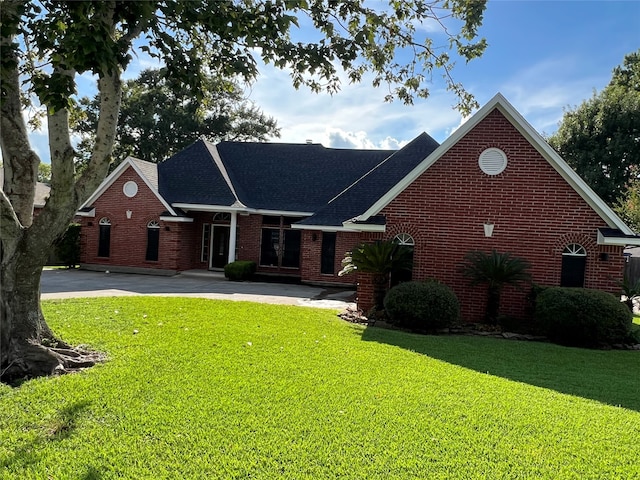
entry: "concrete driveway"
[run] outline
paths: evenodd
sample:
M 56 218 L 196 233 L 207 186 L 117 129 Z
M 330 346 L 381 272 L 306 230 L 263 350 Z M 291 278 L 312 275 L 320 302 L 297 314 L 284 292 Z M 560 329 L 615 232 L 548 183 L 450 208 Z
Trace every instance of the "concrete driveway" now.
M 55 299 L 81 297 L 146 295 L 194 297 L 304 306 L 341 310 L 354 305 L 355 291 L 350 289 L 317 287 L 305 285 L 256 282 L 232 282 L 225 279 L 222 273 L 215 272 L 191 271 L 168 277 L 164 276 L 117 273 L 109 273 L 80 270 L 53 269 L 43 271 L 41 282 L 41 299 Z

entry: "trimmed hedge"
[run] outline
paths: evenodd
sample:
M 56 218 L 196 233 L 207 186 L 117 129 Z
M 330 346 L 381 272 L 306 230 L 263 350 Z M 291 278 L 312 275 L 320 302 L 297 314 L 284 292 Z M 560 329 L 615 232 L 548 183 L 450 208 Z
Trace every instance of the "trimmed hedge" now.
M 242 281 L 250 279 L 256 271 L 256 263 L 252 261 L 236 261 L 226 265 L 224 268 L 225 277 L 232 281 Z
M 624 343 L 630 339 L 632 316 L 625 304 L 613 295 L 600 291 L 581 288 L 553 287 L 548 287 L 539 292 L 536 299 L 535 316 L 542 333 L 552 341 L 566 346 L 595 347 L 619 343 Z
M 385 311 L 391 324 L 417 331 L 431 331 L 447 327 L 458 320 L 460 311 L 459 302 L 454 292 L 447 285 L 434 281 L 413 281 L 400 284 L 390 289 L 385 298 L 384 303 Z

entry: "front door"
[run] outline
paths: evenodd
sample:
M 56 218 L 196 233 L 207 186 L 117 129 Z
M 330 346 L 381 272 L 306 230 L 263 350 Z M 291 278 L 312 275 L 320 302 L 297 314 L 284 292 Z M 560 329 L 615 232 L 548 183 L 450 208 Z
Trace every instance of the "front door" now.
M 230 226 L 218 225 L 212 225 L 212 239 L 210 268 L 223 268 L 228 263 L 229 251 Z

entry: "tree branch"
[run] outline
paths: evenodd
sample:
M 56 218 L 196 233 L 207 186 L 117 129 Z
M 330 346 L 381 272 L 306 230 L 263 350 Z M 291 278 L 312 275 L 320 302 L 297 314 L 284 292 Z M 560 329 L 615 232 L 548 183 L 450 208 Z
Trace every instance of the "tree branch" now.
M 0 190 L 0 265 L 2 265 L 5 259 L 12 256 L 19 241 L 22 230 L 22 227 L 8 198 L 2 190 Z
M 100 107 L 94 147 L 87 167 L 76 183 L 75 191 L 80 203 L 84 202 L 100 184 L 107 174 L 111 158 L 120 108 L 122 87 L 118 68 L 117 72 L 105 75 L 99 79 L 98 85 L 100 100 Z
M 26 227 L 32 225 L 33 208 L 35 196 L 35 188 L 40 160 L 36 153 L 31 149 L 26 125 L 22 112 L 18 66 L 19 62 L 16 50 L 9 48 L 3 48 L 3 54 L 12 57 L 3 59 L 3 95 L 0 110 L 0 137 L 4 166 L 4 182 L 3 189 L 8 203 L 21 224 Z M 11 42 L 11 38 L 2 37 L 1 41 L 3 46 Z

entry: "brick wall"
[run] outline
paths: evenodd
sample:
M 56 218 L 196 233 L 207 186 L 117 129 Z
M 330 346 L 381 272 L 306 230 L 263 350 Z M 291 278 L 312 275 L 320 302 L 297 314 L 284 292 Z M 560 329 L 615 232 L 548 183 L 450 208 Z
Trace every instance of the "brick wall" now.
M 392 238 L 398 233 L 410 233 L 415 241 L 413 279 L 433 277 L 451 286 L 461 300 L 463 320 L 479 321 L 484 313 L 486 288 L 480 287 L 470 288 L 457 269 L 467 251 L 475 250 L 508 252 L 526 259 L 531 263 L 534 282 L 545 285 L 559 285 L 563 250 L 568 243 L 579 243 L 588 251 L 584 287 L 616 292 L 616 280 L 621 278 L 624 262 L 622 247 L 603 247 L 596 244 L 598 227 L 606 227 L 605 223 L 518 131 L 496 109 L 380 212 L 388 218 L 385 238 Z M 477 165 L 480 152 L 490 147 L 497 147 L 506 153 L 508 160 L 507 168 L 498 176 L 485 175 Z M 507 287 L 503 295 L 501 313 L 519 317 L 526 317 L 526 292 Z M 359 279 L 359 306 L 365 310 L 371 306 L 370 286 L 367 279 Z M 484 237 L 483 223 L 487 221 L 495 224 L 493 237 Z M 608 259 L 601 258 L 600 253 L 608 253 Z
M 184 239 L 188 239 L 193 226 L 187 223 L 164 222 L 158 218 L 165 211 L 165 207 L 137 174 L 133 168 L 129 167 L 115 181 L 95 202 L 95 218 L 82 217 L 81 222 L 81 263 L 86 264 L 109 266 L 125 266 L 129 267 L 172 270 L 192 268 L 188 254 L 184 252 Z M 158 261 L 145 261 L 147 242 L 147 223 L 154 220 L 160 223 Z M 106 258 L 98 257 L 99 231 L 99 221 L 106 216 L 111 222 L 110 256 Z M 123 185 L 129 181 L 135 181 L 138 186 L 138 192 L 132 199 L 123 194 Z M 129 220 L 126 215 L 126 210 L 131 210 L 132 214 Z
M 336 232 L 336 241 L 333 274 L 321 274 L 321 260 L 323 232 L 319 231 L 302 231 L 302 267 L 301 275 L 302 281 L 312 283 L 330 283 L 340 285 L 355 285 L 356 281 L 356 275 L 337 276 L 342 267 L 341 263 L 347 251 L 349 251 L 360 242 L 358 233 L 352 232 Z

